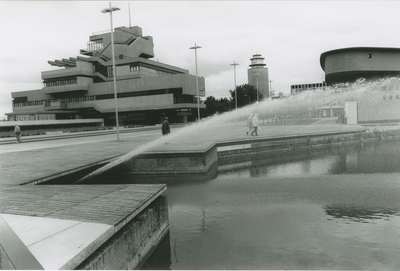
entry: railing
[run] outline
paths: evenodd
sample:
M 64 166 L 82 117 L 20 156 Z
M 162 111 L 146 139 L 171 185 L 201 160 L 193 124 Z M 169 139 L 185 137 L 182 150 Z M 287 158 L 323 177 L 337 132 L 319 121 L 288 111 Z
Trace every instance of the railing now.
M 22 241 L 19 238 L 3 218 L 0 214 L 0 269 L 27 270 L 45 270 L 42 266 L 32 254 Z

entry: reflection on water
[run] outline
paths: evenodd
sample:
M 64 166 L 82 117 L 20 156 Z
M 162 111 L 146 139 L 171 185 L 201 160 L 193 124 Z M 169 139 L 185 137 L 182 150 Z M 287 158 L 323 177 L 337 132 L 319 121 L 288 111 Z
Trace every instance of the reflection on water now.
M 400 142 L 390 142 L 382 144 L 372 144 L 305 151 L 261 159 L 237 164 L 237 168 L 220 167 L 216 178 L 204 181 L 169 181 L 166 194 L 169 204 L 170 232 L 169 243 L 161 247 L 161 253 L 145 266 L 149 269 L 303 269 L 400 270 L 400 264 L 400 180 Z
M 328 148 L 313 150 L 303 150 L 290 153 L 280 154 L 277 158 L 277 154 L 267 155 L 264 157 L 258 158 L 250 162 L 238 163 L 236 169 L 232 169 L 232 165 L 226 167 L 222 166 L 219 168 L 221 173 L 240 176 L 248 174 L 252 177 L 259 177 L 263 176 L 274 177 L 293 177 L 301 175 L 323 175 L 346 174 L 352 174 L 361 173 L 365 174 L 374 173 L 387 173 L 400 172 L 400 141 L 393 142 L 379 143 L 375 142 L 369 143 L 342 147 L 334 146 Z
M 377 219 L 384 219 L 389 220 L 393 216 L 400 216 L 400 209 L 380 208 L 373 208 L 367 209 L 358 207 L 350 206 L 325 206 L 324 208 L 327 215 L 329 215 L 336 219 L 340 219 L 349 220 L 355 222 L 370 223 Z

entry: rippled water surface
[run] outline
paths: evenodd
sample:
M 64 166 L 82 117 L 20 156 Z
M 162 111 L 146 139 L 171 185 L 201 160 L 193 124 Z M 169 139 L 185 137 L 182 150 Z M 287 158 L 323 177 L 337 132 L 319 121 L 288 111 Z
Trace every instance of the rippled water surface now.
M 165 244 L 156 251 L 154 259 L 149 261 L 147 268 L 180 269 L 359 269 L 400 270 L 400 141 L 298 152 L 273 158 L 267 157 L 227 167 L 220 166 L 218 176 L 212 180 L 191 182 L 168 182 L 168 188 L 165 194 L 169 203 L 170 233 Z

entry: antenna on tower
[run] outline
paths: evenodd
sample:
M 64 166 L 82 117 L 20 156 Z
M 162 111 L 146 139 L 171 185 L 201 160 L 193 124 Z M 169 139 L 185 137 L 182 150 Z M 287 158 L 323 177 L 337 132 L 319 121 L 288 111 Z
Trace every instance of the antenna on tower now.
M 130 4 L 128 1 L 129 18 L 129 28 L 131 28 L 131 19 L 130 8 Z

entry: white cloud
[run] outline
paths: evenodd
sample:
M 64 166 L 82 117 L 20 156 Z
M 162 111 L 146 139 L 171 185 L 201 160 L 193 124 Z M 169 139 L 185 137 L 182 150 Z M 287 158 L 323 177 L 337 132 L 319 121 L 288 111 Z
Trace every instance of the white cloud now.
M 230 65 L 234 61 L 240 64 L 237 68 L 237 85 L 247 83 L 247 72 L 252 54 L 259 53 L 265 58 L 273 88 L 278 91 L 289 93 L 291 84 L 320 82 L 323 72 L 319 63 L 320 53 L 340 48 L 364 46 L 397 47 L 400 42 L 400 26 L 398 14 L 400 7 L 400 1 L 131 1 L 130 5 L 131 15 L 131 24 L 142 27 L 144 35 L 153 36 L 155 45 L 155 60 L 189 70 L 191 74 L 195 74 L 194 51 L 189 49 L 195 42 L 202 47 L 198 52 L 199 75 L 206 77 L 206 94 L 218 97 L 229 96 L 229 89 L 233 88 L 233 69 Z M 109 15 L 101 13 L 102 9 L 108 7 L 108 2 L 100 1 L 48 1 L 32 2 L 0 1 L 0 29 L 4 39 L 0 44 L 0 84 L 1 98 L 0 117 L 6 112 L 11 112 L 11 92 L 34 89 L 41 85 L 41 71 L 55 69 L 46 63 L 50 60 L 78 56 L 80 49 L 84 49 L 91 33 L 110 29 Z M 114 27 L 129 26 L 129 13 L 127 0 L 111 3 L 122 9 L 113 15 Z

